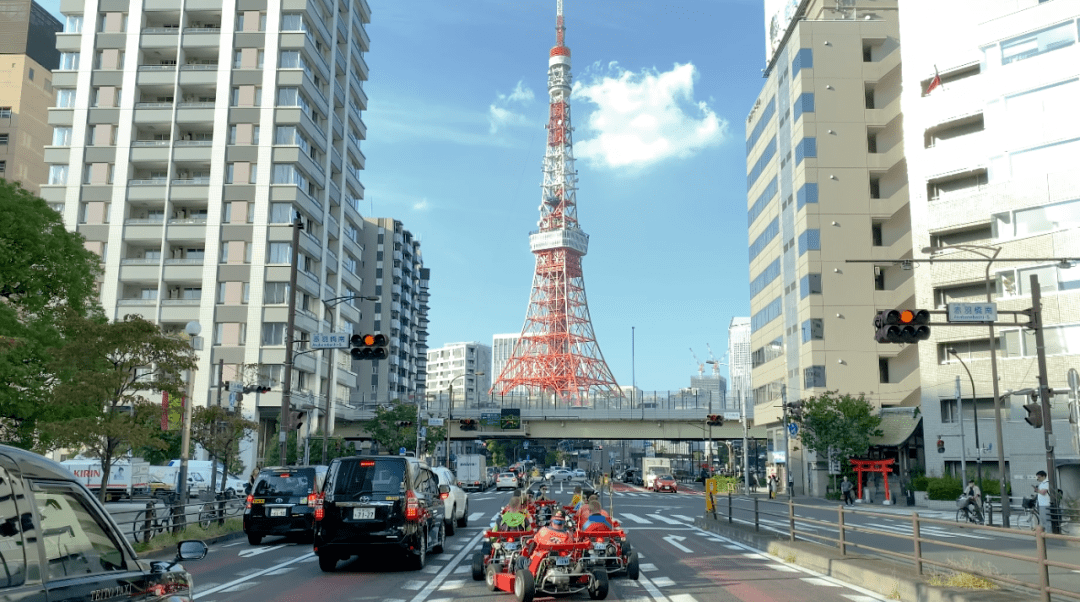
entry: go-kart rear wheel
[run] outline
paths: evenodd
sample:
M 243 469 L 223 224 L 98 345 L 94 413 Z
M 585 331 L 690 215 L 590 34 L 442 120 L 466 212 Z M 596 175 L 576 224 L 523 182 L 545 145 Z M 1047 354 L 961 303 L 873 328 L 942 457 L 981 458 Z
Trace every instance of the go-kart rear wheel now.
M 473 556 L 471 568 L 472 570 L 472 577 L 474 581 L 479 581 L 484 579 L 484 556 L 481 552 L 477 552 Z
M 535 595 L 535 585 L 533 575 L 527 569 L 520 569 L 515 573 L 514 588 L 514 593 L 518 602 L 531 602 Z M 605 587 L 605 596 L 606 594 L 606 585 Z
M 628 557 L 626 567 L 627 577 L 632 580 L 638 581 L 640 572 L 638 555 L 636 552 L 632 552 Z
M 592 572 L 593 578 L 590 582 L 588 592 L 591 599 L 598 600 L 602 600 L 607 597 L 609 589 L 609 580 L 607 572 L 601 569 Z
M 491 591 L 496 591 L 496 581 L 495 576 L 500 570 L 500 565 L 493 563 L 488 565 L 485 571 L 485 577 L 487 588 Z
M 621 547 L 621 551 L 625 556 L 629 556 L 632 550 L 632 547 L 629 541 L 623 541 Z

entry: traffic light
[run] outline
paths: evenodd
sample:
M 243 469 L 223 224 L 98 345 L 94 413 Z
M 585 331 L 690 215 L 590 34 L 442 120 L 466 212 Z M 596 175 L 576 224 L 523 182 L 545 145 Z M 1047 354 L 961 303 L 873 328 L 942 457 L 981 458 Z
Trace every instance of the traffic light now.
M 936 443 L 938 453 L 944 453 L 945 449 L 945 445 L 943 440 L 942 439 L 938 439 Z
M 723 416 L 715 414 L 709 414 L 706 421 L 708 426 L 723 426 Z
M 382 334 L 366 334 L 362 335 L 353 335 L 350 340 L 351 347 L 350 353 L 354 360 L 379 360 L 388 358 L 387 344 L 388 346 L 388 340 L 386 336 Z
M 269 393 L 271 389 L 267 386 L 255 385 L 246 385 L 243 390 L 244 393 Z
M 461 430 L 477 430 L 477 421 L 474 419 L 460 419 L 459 424 Z
M 408 427 L 412 426 L 413 423 L 410 421 L 404 420 L 402 421 L 397 421 L 395 422 L 395 426 L 400 427 Z
M 919 309 L 904 309 L 902 310 L 893 310 L 881 311 L 874 317 L 875 335 L 875 340 L 880 343 L 915 343 L 919 341 L 928 339 L 930 335 L 930 311 Z
M 307 412 L 303 411 L 296 411 L 291 413 L 291 425 L 294 430 L 298 430 L 301 428 L 304 421 L 306 417 Z
M 800 399 L 800 401 L 789 402 L 787 405 L 787 413 L 789 421 L 798 422 L 802 420 L 803 403 Z
M 1041 428 L 1043 425 L 1043 417 L 1041 403 L 1033 402 L 1023 406 L 1027 413 L 1026 422 L 1035 428 Z

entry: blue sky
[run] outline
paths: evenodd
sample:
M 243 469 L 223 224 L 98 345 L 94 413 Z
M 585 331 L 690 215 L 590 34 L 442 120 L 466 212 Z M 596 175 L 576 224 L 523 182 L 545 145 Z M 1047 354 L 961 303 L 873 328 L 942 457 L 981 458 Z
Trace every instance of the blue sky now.
M 745 118 L 763 83 L 764 33 L 762 0 L 690 0 L 679 2 L 624 0 L 565 0 L 566 42 L 573 52 L 574 93 L 571 102 L 579 180 L 578 217 L 591 242 L 583 266 L 590 311 L 600 347 L 619 384 L 631 384 L 632 367 L 639 387 L 646 390 L 678 389 L 698 370 L 689 349 L 708 360 L 707 343 L 721 358 L 731 317 L 749 315 L 745 169 Z M 471 340 L 489 344 L 493 334 L 521 331 L 535 266 L 527 235 L 536 228 L 545 144 L 547 56 L 555 41 L 555 0 L 371 0 L 368 97 L 364 214 L 398 219 L 421 240 L 425 265 L 431 269 L 430 347 Z M 631 361 L 631 327 L 636 330 L 636 362 Z M 41 2 L 56 15 L 58 0 Z

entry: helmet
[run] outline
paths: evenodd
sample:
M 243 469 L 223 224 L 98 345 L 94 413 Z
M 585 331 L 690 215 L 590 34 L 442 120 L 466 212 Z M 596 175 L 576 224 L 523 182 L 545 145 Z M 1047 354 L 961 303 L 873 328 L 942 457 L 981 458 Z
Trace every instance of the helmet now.
M 563 510 L 559 510 L 553 515 L 552 519 L 559 519 L 564 520 L 566 519 L 566 515 L 564 511 Z

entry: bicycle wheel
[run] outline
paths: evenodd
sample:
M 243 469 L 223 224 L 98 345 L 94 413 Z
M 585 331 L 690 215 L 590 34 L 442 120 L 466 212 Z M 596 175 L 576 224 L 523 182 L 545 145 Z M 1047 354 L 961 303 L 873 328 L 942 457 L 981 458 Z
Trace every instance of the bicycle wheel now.
M 1029 510 L 1025 510 L 1018 518 L 1018 525 L 1021 529 L 1034 530 L 1039 524 L 1039 519 L 1038 514 Z
M 957 523 L 969 522 L 968 515 L 966 508 L 958 508 L 955 519 Z
M 155 536 L 156 531 L 153 514 L 148 515 L 146 511 L 140 511 L 136 516 L 133 525 L 133 539 L 137 542 L 148 542 Z
M 216 517 L 212 504 L 204 504 L 201 509 L 199 515 L 199 524 L 204 529 L 208 529 Z

